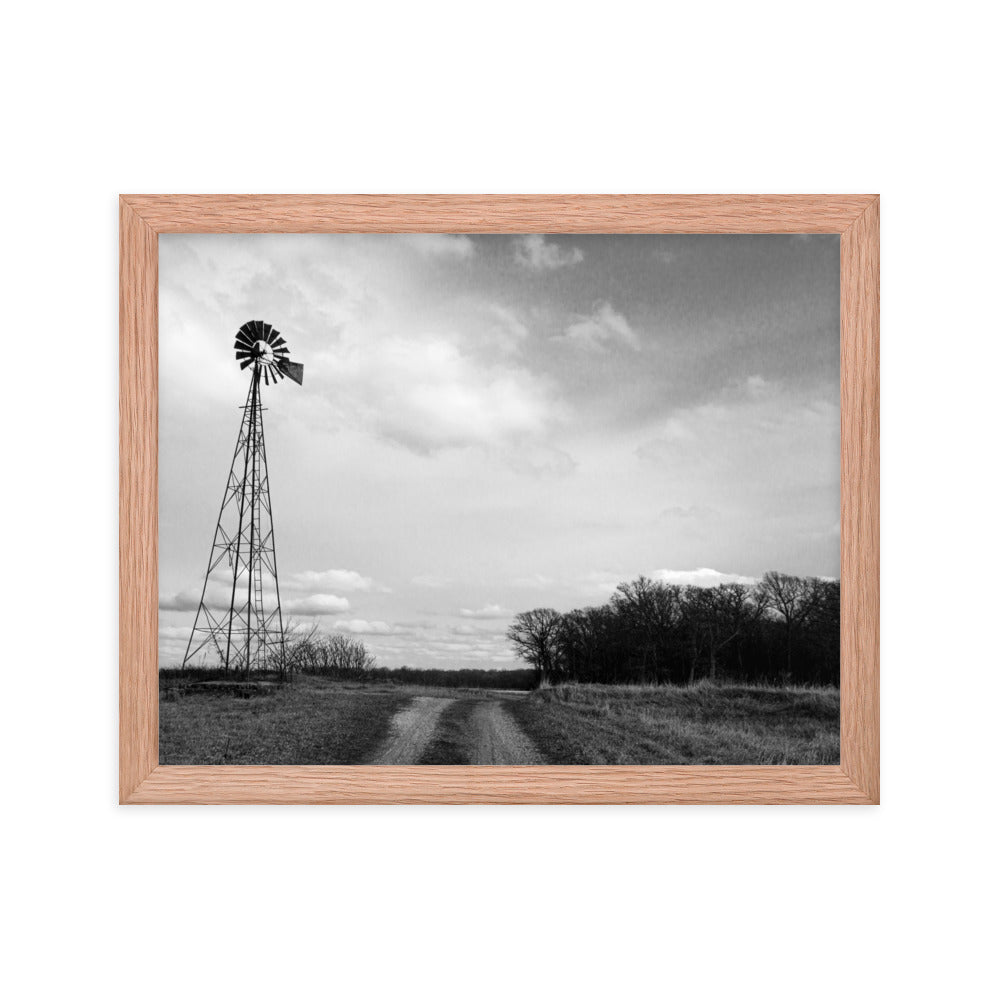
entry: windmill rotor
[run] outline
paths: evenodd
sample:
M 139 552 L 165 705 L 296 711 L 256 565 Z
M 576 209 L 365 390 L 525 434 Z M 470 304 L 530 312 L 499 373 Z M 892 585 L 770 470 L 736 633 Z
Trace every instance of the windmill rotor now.
M 254 365 L 254 374 L 259 376 L 266 385 L 276 384 L 287 376 L 301 386 L 303 375 L 303 365 L 290 361 L 288 344 L 276 328 L 266 322 L 255 320 L 243 324 L 237 333 L 234 345 L 236 358 L 242 371 Z

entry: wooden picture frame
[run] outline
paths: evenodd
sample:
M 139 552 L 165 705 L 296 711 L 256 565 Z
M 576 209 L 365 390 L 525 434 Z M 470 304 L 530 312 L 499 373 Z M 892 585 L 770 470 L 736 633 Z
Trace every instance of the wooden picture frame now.
M 872 195 L 483 195 L 125 195 L 120 198 L 120 674 L 119 790 L 121 803 L 875 803 L 879 802 L 879 199 Z M 841 294 L 841 758 L 838 766 L 160 766 L 158 760 L 157 602 L 158 235 L 177 232 L 225 233 L 451 232 L 458 233 L 839 233 Z

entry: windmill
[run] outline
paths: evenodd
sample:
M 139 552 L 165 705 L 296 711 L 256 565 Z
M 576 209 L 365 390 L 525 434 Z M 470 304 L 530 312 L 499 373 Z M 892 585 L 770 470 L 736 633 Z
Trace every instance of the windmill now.
M 234 347 L 241 371 L 250 369 L 250 385 L 217 524 L 199 605 L 182 665 L 209 663 L 248 674 L 252 670 L 273 669 L 285 674 L 285 640 L 279 592 L 261 401 L 261 385 L 276 385 L 285 376 L 302 385 L 303 365 L 290 361 L 287 344 L 276 329 L 269 324 L 258 320 L 245 323 L 238 331 Z

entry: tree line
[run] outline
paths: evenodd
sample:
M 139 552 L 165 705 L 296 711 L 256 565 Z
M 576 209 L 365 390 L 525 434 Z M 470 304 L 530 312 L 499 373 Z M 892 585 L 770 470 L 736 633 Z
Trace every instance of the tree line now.
M 617 684 L 632 683 L 688 684 L 703 679 L 748 683 L 838 685 L 840 652 L 840 582 L 771 572 L 755 585 L 729 583 L 710 588 L 674 585 L 642 577 L 619 585 L 608 604 L 560 613 L 547 607 L 518 613 L 506 634 L 518 656 L 534 668 L 538 684 L 568 681 Z
M 462 688 L 466 687 L 479 688 L 529 690 L 535 685 L 534 670 L 505 670 L 474 668 L 446 669 L 400 667 L 394 668 L 382 667 L 360 639 L 339 633 L 324 634 L 314 625 L 309 632 L 298 634 L 293 631 L 286 640 L 286 664 L 292 673 L 313 674 L 340 680 Z

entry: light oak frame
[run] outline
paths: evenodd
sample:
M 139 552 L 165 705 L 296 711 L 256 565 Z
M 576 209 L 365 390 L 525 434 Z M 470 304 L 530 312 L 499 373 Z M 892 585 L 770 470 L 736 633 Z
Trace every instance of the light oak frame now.
M 120 684 L 119 791 L 121 803 L 875 803 L 879 802 L 879 202 L 874 195 L 481 195 L 125 195 L 120 198 Z M 841 537 L 842 608 L 841 641 L 841 763 L 833 766 L 594 766 L 475 767 L 451 766 L 160 766 L 158 760 L 157 602 L 158 264 L 158 233 L 233 233 L 447 232 L 467 233 L 838 233 L 841 240 Z

